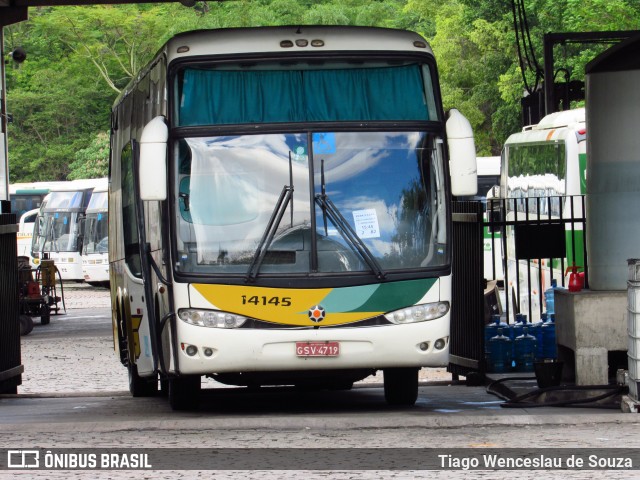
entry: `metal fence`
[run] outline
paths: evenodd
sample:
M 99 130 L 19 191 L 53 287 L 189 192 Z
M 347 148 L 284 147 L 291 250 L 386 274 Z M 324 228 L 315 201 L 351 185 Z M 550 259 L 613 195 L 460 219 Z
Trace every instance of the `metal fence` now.
M 456 377 L 460 375 L 466 376 L 468 381 L 472 373 L 483 374 L 485 370 L 483 334 L 484 329 L 483 278 L 483 206 L 482 202 L 466 201 L 452 203 L 453 218 L 452 236 L 453 242 L 451 331 L 449 371 Z
M 1 200 L 0 229 L 0 299 L 2 305 L 0 312 L 0 393 L 17 393 L 17 388 L 22 382 L 23 367 L 21 363 L 20 340 L 20 330 L 18 316 L 19 309 L 18 290 L 17 243 L 16 234 L 17 230 L 16 215 L 10 213 L 10 202 Z
M 544 293 L 554 279 L 559 287 L 566 287 L 567 268 L 575 266 L 582 272 L 585 287 L 588 287 L 588 265 L 586 243 L 585 199 L 583 195 L 570 196 L 549 196 L 495 199 L 488 200 L 485 228 L 491 246 L 491 268 L 487 268 L 489 278 L 498 281 L 503 288 L 502 309 L 509 320 L 517 313 L 524 313 L 531 320 L 539 318 L 545 309 Z M 502 270 L 503 279 L 494 273 Z
M 484 352 L 484 328 L 490 313 L 500 312 L 511 324 L 516 313 L 525 313 L 529 322 L 536 321 L 546 309 L 544 292 L 555 278 L 558 286 L 566 286 L 566 268 L 576 264 L 584 273 L 586 288 L 588 284 L 588 266 L 585 237 L 586 225 L 584 196 L 541 196 L 487 200 L 486 207 L 480 202 L 453 202 L 453 279 L 450 358 L 448 369 L 455 377 L 475 375 L 474 381 L 480 381 L 486 371 Z M 494 281 L 497 286 L 498 294 L 485 288 Z M 485 258 L 489 264 L 484 268 Z

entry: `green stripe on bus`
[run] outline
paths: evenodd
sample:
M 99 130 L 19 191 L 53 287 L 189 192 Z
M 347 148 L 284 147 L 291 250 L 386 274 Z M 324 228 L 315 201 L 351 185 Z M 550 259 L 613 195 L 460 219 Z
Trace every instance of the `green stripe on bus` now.
M 324 307 L 328 310 L 350 312 L 385 312 L 413 305 L 420 301 L 433 286 L 437 279 L 433 278 L 394 282 L 370 286 L 338 288 L 331 291 L 322 302 Z M 354 306 L 354 299 L 362 300 L 357 302 L 358 306 Z M 362 296 L 362 292 L 367 294 Z

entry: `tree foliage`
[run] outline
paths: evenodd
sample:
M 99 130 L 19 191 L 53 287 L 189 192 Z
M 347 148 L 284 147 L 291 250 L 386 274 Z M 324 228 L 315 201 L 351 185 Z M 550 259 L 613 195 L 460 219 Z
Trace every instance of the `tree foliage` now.
M 198 1 L 193 9 L 174 3 L 73 7 L 40 7 L 30 9 L 30 20 L 5 28 L 5 50 L 22 45 L 28 52 L 28 59 L 21 65 L 9 64 L 7 74 L 8 109 L 14 119 L 9 128 L 10 176 L 12 182 L 101 176 L 105 174 L 110 108 L 119 92 L 167 39 L 179 32 L 196 29 L 270 25 L 324 24 L 377 26 L 409 29 L 419 32 L 430 42 L 437 60 L 445 109 L 456 107 L 471 120 L 479 155 L 498 154 L 506 137 L 520 128 L 520 101 L 524 88 L 515 38 L 511 0 L 233 0 L 220 2 Z M 524 0 L 533 52 L 541 65 L 543 34 L 550 32 L 629 30 L 640 26 L 640 3 L 636 0 Z M 574 79 L 583 79 L 585 64 L 609 45 L 566 44 L 557 47 L 554 53 L 559 65 Z

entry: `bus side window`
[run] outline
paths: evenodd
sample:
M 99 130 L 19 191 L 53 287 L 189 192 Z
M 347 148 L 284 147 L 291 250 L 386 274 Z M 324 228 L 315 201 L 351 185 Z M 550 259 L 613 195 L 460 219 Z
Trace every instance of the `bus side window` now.
M 125 252 L 125 261 L 132 274 L 139 278 L 142 276 L 141 263 L 138 239 L 138 229 L 135 199 L 134 194 L 133 171 L 133 151 L 129 142 L 124 148 L 121 154 L 121 167 L 122 177 L 121 184 L 123 232 Z

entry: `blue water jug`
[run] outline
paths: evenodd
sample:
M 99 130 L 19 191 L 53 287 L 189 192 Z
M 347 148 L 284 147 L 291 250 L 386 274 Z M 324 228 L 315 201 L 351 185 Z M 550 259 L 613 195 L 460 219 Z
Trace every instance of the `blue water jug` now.
M 514 342 L 515 362 L 517 372 L 534 372 L 534 366 L 536 347 L 537 342 L 535 336 L 529 334 L 529 330 L 528 327 L 523 327 L 523 334 L 517 337 Z
M 547 313 L 541 313 L 541 321 L 534 323 L 531 327 L 530 332 L 536 339 L 536 346 L 535 359 L 543 359 L 543 336 L 542 325 L 548 321 L 548 317 Z
M 512 349 L 511 340 L 503 334 L 503 328 L 499 328 L 496 336 L 492 337 L 489 341 L 489 371 L 496 373 L 508 373 L 511 369 L 511 361 Z
M 512 370 L 516 370 L 516 357 L 515 350 L 513 350 L 515 346 L 515 339 L 523 334 L 523 330 L 527 325 L 527 315 L 520 313 L 515 314 L 515 319 L 514 323 L 509 325 L 508 335 L 512 343 Z
M 484 337 L 485 341 L 485 354 L 488 354 L 489 350 L 489 343 L 490 339 L 496 336 L 499 328 L 502 328 L 506 332 L 508 328 L 507 324 L 501 321 L 501 318 L 499 314 L 495 314 L 491 316 L 491 322 L 485 326 L 485 333 Z
M 548 315 L 555 313 L 554 296 L 554 291 L 557 286 L 557 283 L 555 279 L 551 279 L 551 287 L 547 289 L 544 293 L 545 297 L 546 311 Z
M 518 313 L 515 315 L 515 319 L 514 323 L 509 326 L 509 336 L 512 341 L 514 341 L 516 337 L 522 335 L 524 327 L 527 326 L 527 316 L 524 314 Z
M 542 339 L 543 343 L 542 356 L 543 359 L 555 359 L 557 358 L 555 314 L 550 314 L 552 315 L 548 315 L 548 320 L 542 326 Z

